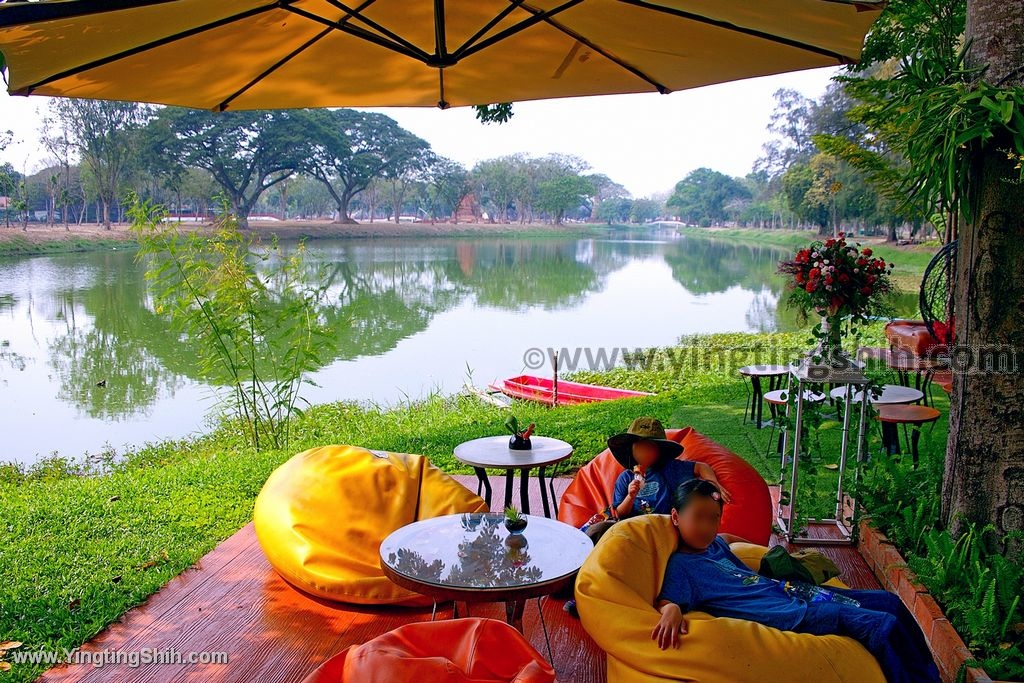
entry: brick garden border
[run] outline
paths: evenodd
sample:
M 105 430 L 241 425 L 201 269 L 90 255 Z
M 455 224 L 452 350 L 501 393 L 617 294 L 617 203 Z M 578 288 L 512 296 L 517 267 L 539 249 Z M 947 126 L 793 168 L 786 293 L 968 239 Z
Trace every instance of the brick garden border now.
M 920 625 L 931 649 L 944 683 L 955 683 L 966 662 L 972 660 L 973 656 L 936 601 L 921 584 L 917 583 L 905 560 L 892 543 L 884 534 L 870 526 L 867 520 L 861 519 L 858 550 L 884 588 L 898 595 Z M 966 667 L 965 672 L 966 683 L 997 683 L 980 667 Z

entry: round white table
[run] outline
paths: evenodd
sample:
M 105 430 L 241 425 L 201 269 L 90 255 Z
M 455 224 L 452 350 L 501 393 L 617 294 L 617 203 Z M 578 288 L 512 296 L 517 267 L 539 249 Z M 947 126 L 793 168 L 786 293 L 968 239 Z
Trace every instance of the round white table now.
M 876 405 L 895 405 L 916 403 L 924 397 L 924 393 L 917 389 L 900 385 L 883 385 L 881 394 L 875 398 L 869 394 L 869 403 Z M 834 388 L 830 393 L 832 399 L 840 401 L 845 400 L 847 385 Z M 862 391 L 854 391 L 852 401 L 856 403 L 860 402 L 862 395 Z
M 573 447 L 568 443 L 551 437 L 533 436 L 529 439 L 533 448 L 526 450 L 514 450 L 509 448 L 510 435 L 479 438 L 459 444 L 454 450 L 456 460 L 473 467 L 479 481 L 478 492 L 483 488 L 485 501 L 490 508 L 492 489 L 486 473 L 486 468 L 505 469 L 506 481 L 504 507 L 510 507 L 512 499 L 512 488 L 515 470 L 521 471 L 520 491 L 521 509 L 524 514 L 530 514 L 528 481 L 530 469 L 537 468 L 545 517 L 551 517 L 545 480 L 546 468 L 564 461 L 573 453 Z M 548 482 L 551 495 L 551 503 L 557 516 L 557 504 L 552 482 Z
M 785 379 L 790 371 L 790 366 L 769 364 L 767 365 L 750 365 L 739 368 L 738 372 L 742 377 L 751 379 L 752 397 L 748 392 L 750 418 L 758 429 L 766 425 L 762 422 L 762 399 L 763 395 L 762 378 L 767 379 L 769 392 L 782 388 Z M 769 403 L 773 421 L 775 418 L 775 406 Z M 743 418 L 746 423 L 746 407 Z

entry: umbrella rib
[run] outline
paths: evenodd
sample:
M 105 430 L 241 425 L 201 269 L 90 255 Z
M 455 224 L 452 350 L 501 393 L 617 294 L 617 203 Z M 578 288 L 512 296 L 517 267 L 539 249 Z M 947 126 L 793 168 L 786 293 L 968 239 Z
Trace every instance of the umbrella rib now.
M 273 4 L 251 9 L 241 13 L 220 19 L 214 22 L 195 27 L 110 55 L 91 61 L 52 75 L 34 83 L 23 87 L 11 94 L 20 95 L 31 95 L 34 90 L 58 80 L 77 75 L 81 73 L 179 40 L 269 11 L 278 7 L 280 3 L 275 1 Z
M 727 30 L 744 34 L 824 56 L 837 60 L 841 64 L 850 64 L 856 61 L 845 55 L 810 44 L 776 35 L 755 29 L 748 28 L 725 21 L 715 19 L 684 10 L 657 5 L 643 0 L 618 0 L 618 2 L 710 25 Z
M 97 14 L 103 14 L 125 9 L 132 9 L 178 1 L 176 0 L 77 0 L 73 2 L 7 2 L 0 5 L 0 27 L 9 27 L 62 19 L 70 19 Z
M 402 45 L 407 49 L 420 55 L 422 59 L 427 59 L 428 53 L 411 42 L 369 18 L 363 16 L 362 10 L 377 0 L 372 0 L 355 9 L 349 7 L 338 0 L 326 0 L 327 3 L 346 13 L 348 17 L 353 18 L 365 24 L 396 43 Z
M 520 7 L 531 13 L 530 17 L 470 47 L 469 42 L 454 53 L 455 60 L 460 60 L 495 44 L 549 18 L 580 4 L 584 0 L 569 0 L 561 5 L 546 11 L 533 10 L 522 5 L 525 0 L 508 0 L 512 3 L 508 9 L 510 11 Z
M 460 55 L 470 47 L 478 40 L 522 4 L 526 0 L 510 0 L 510 4 L 469 38 L 456 50 L 454 54 Z
M 424 63 L 428 62 L 430 58 L 428 54 L 415 46 L 408 47 L 398 42 L 394 42 L 386 38 L 361 28 L 352 26 L 345 23 L 336 22 L 299 8 L 288 5 L 284 9 L 297 15 L 331 28 L 364 40 Z
M 225 111 L 230 103 L 246 92 L 279 68 L 307 49 L 327 35 L 333 32 L 333 27 L 328 27 L 309 40 L 269 67 L 241 88 L 232 94 L 218 105 L 216 109 L 220 111 Z
M 654 87 L 662 94 L 670 93 L 671 89 L 657 81 L 652 77 L 624 61 L 577 32 L 561 24 L 548 16 L 543 16 L 541 20 L 563 33 L 585 45 L 637 77 L 645 81 Z M 535 15 L 544 15 L 542 11 L 524 4 L 521 8 Z

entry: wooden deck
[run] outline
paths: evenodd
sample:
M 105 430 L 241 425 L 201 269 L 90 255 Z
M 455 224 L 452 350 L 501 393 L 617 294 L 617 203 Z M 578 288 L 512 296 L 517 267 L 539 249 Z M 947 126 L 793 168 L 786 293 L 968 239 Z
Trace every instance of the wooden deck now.
M 165 660 L 190 653 L 225 652 L 230 656 L 227 664 L 160 663 L 131 667 L 125 662 L 96 667 L 86 663 L 59 666 L 46 672 L 39 681 L 115 681 L 119 683 L 183 681 L 250 682 L 270 683 L 299 681 L 329 657 L 351 645 L 362 643 L 401 625 L 430 619 L 430 609 L 388 608 L 361 608 L 330 603 L 297 591 L 278 576 L 265 559 L 250 523 L 160 590 L 81 648 L 86 651 L 119 650 L 123 655 L 148 648 L 157 651 Z M 605 682 L 605 657 L 577 620 L 565 614 L 562 600 L 546 598 L 528 604 L 524 618 L 525 635 L 539 652 L 547 653 L 539 609 L 543 611 L 559 682 Z M 843 579 L 854 588 L 879 588 L 876 579 L 855 549 L 844 545 L 817 548 L 833 559 L 843 572 Z M 470 605 L 471 615 L 504 619 L 503 605 Z M 499 508 L 504 496 L 504 477 L 492 477 L 494 509 Z M 535 511 L 541 510 L 537 479 L 531 479 L 531 505 Z M 555 489 L 559 496 L 568 484 L 568 479 L 556 479 Z M 452 618 L 452 607 L 439 608 L 438 618 Z M 476 489 L 475 477 L 458 477 L 468 488 Z

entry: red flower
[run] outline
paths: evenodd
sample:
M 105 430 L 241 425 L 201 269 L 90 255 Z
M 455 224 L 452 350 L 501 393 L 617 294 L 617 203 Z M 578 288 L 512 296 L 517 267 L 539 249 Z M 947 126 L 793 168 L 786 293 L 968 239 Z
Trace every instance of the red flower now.
M 809 277 L 812 279 L 818 278 L 820 276 L 821 272 L 819 268 L 812 268 L 809 273 Z
M 861 289 L 861 293 L 866 296 L 870 295 L 872 291 L 871 287 L 867 286 L 866 286 Z
M 841 273 L 838 278 L 840 283 L 844 284 L 848 283 L 850 278 L 849 277 L 846 273 Z
M 862 255 L 868 257 L 872 255 L 873 251 L 869 248 L 864 248 L 862 251 Z
M 799 284 L 800 284 L 804 283 L 805 279 L 804 274 L 801 272 L 797 272 L 795 275 L 795 281 Z
M 857 259 L 856 264 L 861 267 L 867 266 L 868 262 L 866 258 L 861 257 Z
M 808 293 L 812 293 L 815 291 L 816 287 L 816 283 L 814 282 L 808 282 L 805 287 L 805 289 Z

